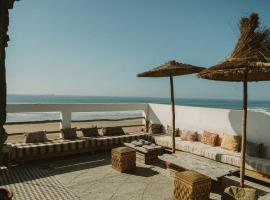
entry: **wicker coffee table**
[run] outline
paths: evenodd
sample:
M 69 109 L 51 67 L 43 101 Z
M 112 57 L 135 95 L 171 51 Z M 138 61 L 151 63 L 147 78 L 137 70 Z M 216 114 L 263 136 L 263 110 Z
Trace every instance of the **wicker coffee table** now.
M 153 143 L 151 143 L 145 140 L 137 140 L 130 143 L 124 143 L 124 145 L 133 149 L 136 151 L 136 160 L 145 164 L 151 164 L 157 161 L 158 160 L 158 156 L 163 154 L 163 148 Z

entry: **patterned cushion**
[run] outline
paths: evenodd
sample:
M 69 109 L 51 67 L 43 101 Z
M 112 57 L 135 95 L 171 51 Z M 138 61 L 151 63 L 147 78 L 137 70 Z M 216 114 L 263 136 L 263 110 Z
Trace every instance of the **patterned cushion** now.
M 94 137 L 99 136 L 98 129 L 97 127 L 94 127 L 90 128 L 82 128 L 82 132 L 84 137 Z
M 208 145 L 212 146 L 216 146 L 218 145 L 219 135 L 214 133 L 211 133 L 207 131 L 204 131 L 203 135 L 202 136 L 201 142 Z
M 163 125 L 159 124 L 151 124 L 150 129 L 150 133 L 157 134 L 163 133 L 164 129 Z
M 62 139 L 69 140 L 76 139 L 77 137 L 76 128 L 69 128 L 65 129 L 61 129 L 60 138 Z
M 44 142 L 48 140 L 46 135 L 46 131 L 39 131 L 37 132 L 29 132 L 24 134 L 25 138 L 24 142 L 27 143 L 35 143 Z
M 223 138 L 222 139 L 221 148 L 226 149 L 232 151 L 238 152 L 240 150 L 241 138 L 242 137 L 228 134 L 224 134 Z
M 103 137 L 104 136 L 114 136 L 121 135 L 125 135 L 125 133 L 122 127 L 105 127 L 107 128 L 102 128 Z
M 192 131 L 182 130 L 181 133 L 181 138 L 182 140 L 193 141 L 197 141 L 198 139 L 198 133 L 194 131 Z

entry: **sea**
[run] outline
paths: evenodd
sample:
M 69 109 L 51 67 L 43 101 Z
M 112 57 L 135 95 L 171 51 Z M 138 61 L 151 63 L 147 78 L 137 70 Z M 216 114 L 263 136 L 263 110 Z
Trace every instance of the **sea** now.
M 7 104 L 36 104 L 43 103 L 41 104 L 61 103 L 65 104 L 66 103 L 151 103 L 166 104 L 170 104 L 171 102 L 170 98 L 146 97 L 123 97 L 101 96 L 78 96 L 56 95 L 7 95 Z M 176 98 L 175 101 L 176 105 L 202 107 L 215 108 L 234 109 L 238 110 L 242 108 L 242 100 L 216 99 L 194 99 L 188 98 L 184 99 Z M 143 111 L 115 111 L 111 112 L 80 112 L 72 113 L 72 121 L 89 120 L 96 120 L 109 119 L 116 120 L 130 118 L 136 118 L 143 117 Z M 54 112 L 41 112 L 35 113 L 32 112 L 28 113 L 7 113 L 7 122 L 41 121 L 54 120 L 60 120 L 60 113 Z M 267 112 L 270 112 L 270 101 L 258 100 L 248 100 L 248 108 L 252 110 Z

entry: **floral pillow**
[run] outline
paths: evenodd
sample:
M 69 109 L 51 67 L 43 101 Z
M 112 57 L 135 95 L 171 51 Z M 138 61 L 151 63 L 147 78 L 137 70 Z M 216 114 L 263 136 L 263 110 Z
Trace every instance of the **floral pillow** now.
M 206 131 L 205 130 L 202 136 L 201 141 L 201 142 L 208 145 L 213 146 L 218 146 L 219 139 L 219 135 L 217 134 Z

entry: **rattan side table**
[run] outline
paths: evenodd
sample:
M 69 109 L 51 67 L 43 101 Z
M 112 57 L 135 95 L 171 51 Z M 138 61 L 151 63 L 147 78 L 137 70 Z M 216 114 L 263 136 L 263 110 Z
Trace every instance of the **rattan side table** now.
M 120 147 L 112 149 L 112 168 L 118 171 L 123 172 L 128 172 L 134 170 L 136 167 L 136 152 L 134 149 L 127 147 Z
M 207 176 L 201 174 L 197 172 L 192 170 L 187 170 L 189 171 L 185 171 L 176 173 L 175 177 L 174 186 L 174 200 L 209 200 L 209 198 L 211 190 L 211 178 Z

